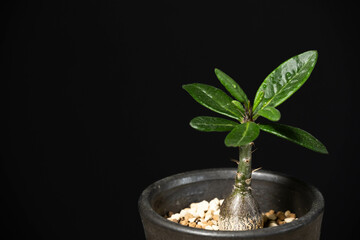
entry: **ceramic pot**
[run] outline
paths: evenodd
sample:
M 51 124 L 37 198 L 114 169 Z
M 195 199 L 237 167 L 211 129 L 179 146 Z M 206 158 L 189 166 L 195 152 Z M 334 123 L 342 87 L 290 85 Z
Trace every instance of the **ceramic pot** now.
M 168 220 L 163 217 L 168 211 L 177 212 L 195 202 L 199 202 L 205 200 L 209 201 L 216 197 L 220 199 L 225 197 L 230 193 L 233 186 L 236 169 L 205 169 L 207 170 L 192 171 L 174 175 L 160 180 L 152 184 L 144 190 L 140 197 L 138 204 L 139 210 L 147 240 L 198 240 L 209 239 L 214 240 L 235 239 L 258 240 L 319 240 L 324 207 L 324 200 L 322 195 L 315 187 L 294 178 L 278 173 L 262 170 L 253 173 L 252 180 L 252 184 L 253 194 L 259 204 L 261 211 L 265 212 L 271 209 L 278 211 L 284 211 L 289 210 L 296 213 L 298 220 L 275 227 L 246 231 L 216 231 L 193 228 L 174 223 Z

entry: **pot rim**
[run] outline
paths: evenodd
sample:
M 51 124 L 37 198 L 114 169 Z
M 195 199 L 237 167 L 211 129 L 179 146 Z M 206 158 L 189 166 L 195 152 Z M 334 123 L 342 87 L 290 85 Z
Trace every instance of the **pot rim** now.
M 140 214 L 159 226 L 175 231 L 195 235 L 217 237 L 240 237 L 244 238 L 268 236 L 280 234 L 285 232 L 294 231 L 303 226 L 308 224 L 324 211 L 324 199 L 321 193 L 318 189 L 311 185 L 302 181 L 285 174 L 267 170 L 260 170 L 253 173 L 253 177 L 275 182 L 279 184 L 289 181 L 289 180 L 306 188 L 313 196 L 314 200 L 310 209 L 304 216 L 298 218 L 298 220 L 285 224 L 270 228 L 266 228 L 244 231 L 218 231 L 201 229 L 184 226 L 180 224 L 172 222 L 157 213 L 152 207 L 150 201 L 151 196 L 157 191 L 162 188 L 165 183 L 174 182 L 177 180 L 182 179 L 181 183 L 172 185 L 166 189 L 193 182 L 210 180 L 219 178 L 218 172 L 224 172 L 232 171 L 235 175 L 236 169 L 232 168 L 217 168 L 213 169 L 194 170 L 169 176 L 155 182 L 147 187 L 140 196 L 138 204 Z M 197 177 L 195 181 L 193 176 Z M 207 176 L 203 175 L 208 172 Z

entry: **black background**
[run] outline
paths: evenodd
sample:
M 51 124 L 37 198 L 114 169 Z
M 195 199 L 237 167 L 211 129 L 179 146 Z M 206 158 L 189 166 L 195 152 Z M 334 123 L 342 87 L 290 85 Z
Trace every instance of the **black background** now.
M 124 3 L 120 1 L 2 1 L 1 28 L 1 98 L 3 125 L 1 155 L 1 226 L 4 239 L 26 239 L 32 237 L 40 239 L 145 239 L 137 208 L 137 201 L 141 191 L 154 181 L 173 174 L 190 170 L 219 167 L 236 167 L 229 159 L 237 157 L 237 149 L 224 147 L 224 133 L 200 133 L 189 127 L 188 122 L 197 115 L 216 115 L 195 102 L 180 86 L 185 83 L 200 82 L 221 87 L 212 70 L 217 66 L 238 81 L 251 100 L 264 78 L 283 61 L 304 51 L 315 49 L 319 52 L 318 62 L 308 82 L 291 98 L 278 108 L 283 113 L 280 122 L 299 127 L 310 132 L 326 145 L 331 154 L 321 155 L 263 132 L 257 140 L 253 166 L 286 173 L 311 183 L 320 189 L 326 201 L 321 239 L 352 239 L 358 224 L 358 153 L 357 94 L 359 59 L 355 48 L 358 43 L 357 5 L 348 1 L 243 1 L 239 3 L 228 1 L 193 3 L 178 1 Z

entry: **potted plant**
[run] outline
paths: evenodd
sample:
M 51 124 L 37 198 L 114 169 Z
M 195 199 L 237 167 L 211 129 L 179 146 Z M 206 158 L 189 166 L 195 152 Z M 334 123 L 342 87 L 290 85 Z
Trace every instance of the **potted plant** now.
M 267 76 L 259 88 L 252 104 L 237 82 L 219 69 L 215 69 L 215 73 L 220 82 L 234 99 L 218 88 L 200 83 L 187 84 L 182 87 L 200 104 L 215 112 L 233 119 L 205 116 L 196 117 L 190 121 L 190 126 L 198 130 L 208 132 L 229 132 L 225 139 L 225 146 L 239 148 L 238 166 L 236 171 L 227 169 L 198 171 L 173 176 L 159 181 L 148 187 L 143 193 L 139 201 L 139 210 L 142 218 L 147 239 L 284 239 L 319 239 L 323 208 L 323 199 L 320 192 L 315 188 L 305 183 L 283 175 L 265 171 L 261 171 L 254 173 L 251 167 L 253 143 L 261 131 L 267 132 L 317 152 L 324 154 L 328 153 L 326 147 L 318 140 L 307 132 L 298 128 L 282 124 L 274 123 L 280 120 L 281 113 L 275 108 L 285 101 L 303 85 L 309 77 L 316 64 L 318 55 L 317 51 L 307 51 L 284 62 Z M 177 211 L 193 201 L 200 201 L 202 197 L 207 198 L 211 196 L 225 197 L 220 209 L 219 227 L 221 231 L 216 232 L 199 229 L 193 229 L 170 222 L 160 216 L 169 211 Z M 299 221 L 269 229 L 264 229 L 262 213 L 265 209 L 273 208 L 269 204 L 273 204 L 275 208 L 290 207 L 298 211 Z M 260 116 L 272 121 L 265 124 L 255 122 Z M 272 198 L 265 203 L 265 198 Z

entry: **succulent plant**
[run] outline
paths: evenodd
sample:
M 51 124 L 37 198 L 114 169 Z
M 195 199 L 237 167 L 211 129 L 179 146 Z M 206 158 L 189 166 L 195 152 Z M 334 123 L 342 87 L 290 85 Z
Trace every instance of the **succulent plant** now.
M 196 117 L 190 121 L 190 126 L 200 131 L 209 132 L 229 132 L 225 139 L 225 145 L 229 147 L 239 147 L 238 167 L 233 190 L 221 206 L 219 224 L 220 230 L 249 230 L 263 227 L 263 219 L 258 205 L 251 192 L 251 180 L 252 170 L 251 166 L 253 141 L 258 137 L 261 131 L 267 132 L 317 152 L 324 154 L 328 153 L 326 148 L 322 143 L 309 133 L 301 129 L 295 127 L 277 123 L 281 116 L 280 111 L 276 108 L 293 94 L 306 82 L 315 66 L 318 56 L 317 51 L 308 51 L 291 58 L 284 62 L 268 75 L 258 89 L 252 104 L 238 83 L 225 73 L 215 67 L 215 73 L 218 79 L 232 97 L 220 89 L 203 83 L 195 83 L 183 85 L 184 89 L 200 104 L 213 111 L 226 116 L 235 120 L 209 116 L 202 116 Z M 260 116 L 272 121 L 265 124 L 255 123 Z

